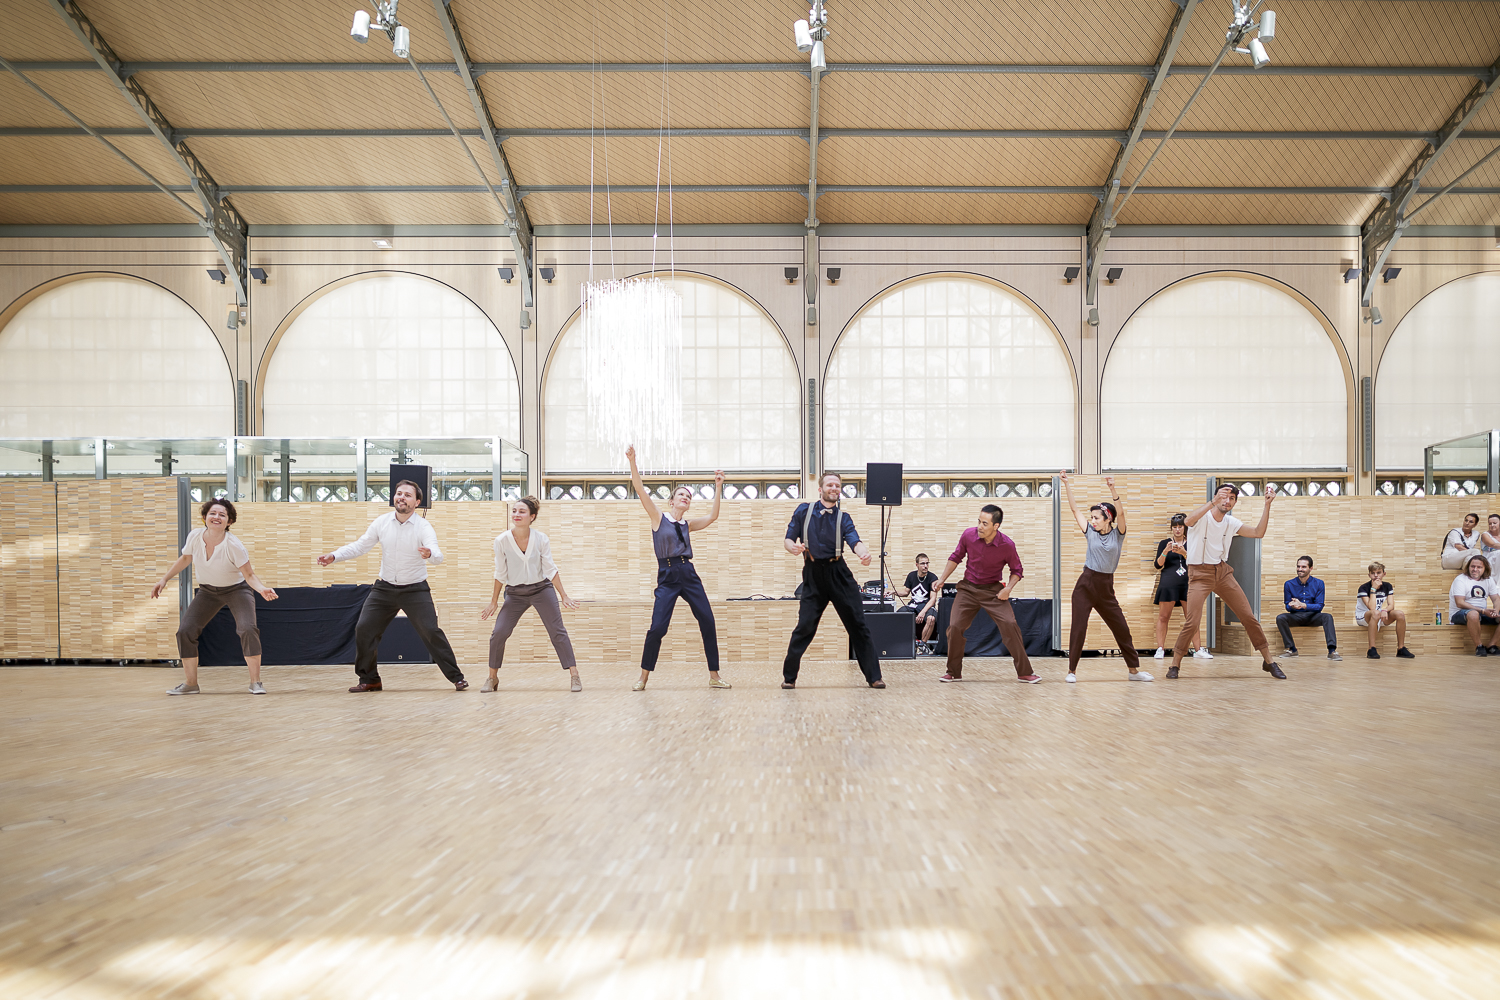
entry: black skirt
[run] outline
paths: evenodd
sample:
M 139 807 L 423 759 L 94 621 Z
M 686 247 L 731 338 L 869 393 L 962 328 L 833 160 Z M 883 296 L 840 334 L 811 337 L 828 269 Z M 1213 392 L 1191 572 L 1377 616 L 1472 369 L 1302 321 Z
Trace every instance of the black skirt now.
M 1154 603 L 1172 602 L 1180 606 L 1186 600 L 1188 592 L 1188 577 L 1186 573 L 1186 559 L 1180 553 L 1170 552 L 1166 556 L 1153 600 Z M 1165 546 L 1158 549 L 1159 554 Z

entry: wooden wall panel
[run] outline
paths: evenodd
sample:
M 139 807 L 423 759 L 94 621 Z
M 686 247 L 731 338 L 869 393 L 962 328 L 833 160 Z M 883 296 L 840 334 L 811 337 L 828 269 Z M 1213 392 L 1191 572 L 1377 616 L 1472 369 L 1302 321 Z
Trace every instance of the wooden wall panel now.
M 0 657 L 11 659 L 38 659 L 58 657 L 58 615 L 56 490 L 52 483 L 0 482 Z
M 57 483 L 59 616 L 62 624 L 60 656 L 81 658 L 176 659 L 175 633 L 179 623 L 178 586 L 175 578 L 156 601 L 149 597 L 151 582 L 175 560 L 177 552 L 176 479 L 144 478 Z

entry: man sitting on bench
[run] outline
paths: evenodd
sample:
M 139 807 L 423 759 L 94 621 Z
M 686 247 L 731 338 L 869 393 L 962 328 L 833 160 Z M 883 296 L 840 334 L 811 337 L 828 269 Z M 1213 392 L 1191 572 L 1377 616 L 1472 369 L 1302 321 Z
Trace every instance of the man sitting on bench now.
M 1284 583 L 1284 604 L 1287 611 L 1277 616 L 1276 624 L 1284 645 L 1286 656 L 1297 656 L 1298 652 L 1290 632 L 1291 627 L 1321 626 L 1324 630 L 1329 660 L 1339 661 L 1343 658 L 1336 652 L 1337 644 L 1335 623 L 1332 615 L 1324 612 L 1325 586 L 1323 581 L 1310 575 L 1314 564 L 1311 556 L 1303 555 L 1297 560 L 1295 577 Z

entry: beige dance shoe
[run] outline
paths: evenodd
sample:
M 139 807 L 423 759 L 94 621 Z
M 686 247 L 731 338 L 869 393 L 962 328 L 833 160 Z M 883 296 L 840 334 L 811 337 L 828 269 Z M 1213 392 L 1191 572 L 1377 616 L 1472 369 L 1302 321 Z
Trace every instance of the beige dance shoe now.
M 731 689 L 732 685 L 718 678 L 711 678 L 708 686 L 712 689 Z
M 480 690 L 481 693 L 492 693 L 498 690 L 498 678 L 487 678 L 484 682 Z
M 636 692 L 644 691 L 646 688 L 646 680 L 638 680 L 631 689 Z
M 184 682 L 171 689 L 167 690 L 167 695 L 183 695 L 196 694 L 200 693 L 200 688 L 198 684 L 189 685 Z
M 582 691 L 581 678 L 576 675 L 572 675 L 570 688 L 571 692 L 577 693 Z

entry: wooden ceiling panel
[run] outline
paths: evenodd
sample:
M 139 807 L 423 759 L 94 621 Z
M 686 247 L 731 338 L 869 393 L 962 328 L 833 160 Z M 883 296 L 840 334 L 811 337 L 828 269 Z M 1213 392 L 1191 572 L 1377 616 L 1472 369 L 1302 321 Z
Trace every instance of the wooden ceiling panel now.
M 934 225 L 1086 224 L 1097 201 L 1087 195 L 997 195 L 828 193 L 819 198 L 818 213 L 820 221 L 826 224 Z
M 279 194 L 235 194 L 232 200 L 244 215 L 258 225 L 496 225 L 499 211 L 489 194 L 409 194 L 349 193 Z
M 119 91 L 109 83 L 103 73 L 53 72 L 27 73 L 30 79 L 90 126 L 137 128 L 144 127 L 143 121 Z M 12 74 L 0 71 L 0 124 L 10 127 L 75 127 L 72 121 Z
M 142 224 L 181 224 L 192 220 L 162 194 L 60 194 L 0 193 L 0 223 L 7 225 L 119 225 Z
M 1173 138 L 1145 176 L 1143 186 L 1199 186 L 1220 187 L 1238 185 L 1275 187 L 1380 186 L 1391 185 L 1422 148 L 1420 140 L 1285 141 L 1185 140 Z M 1135 171 L 1145 166 L 1157 143 L 1143 141 L 1133 159 L 1125 186 L 1135 182 Z
M 1460 137 L 1430 169 L 1421 186 L 1422 191 L 1437 191 L 1477 164 L 1487 154 L 1496 149 L 1500 143 L 1493 140 L 1467 140 Z M 1462 187 L 1500 187 L 1500 152 L 1478 168 L 1461 182 Z
M 831 128 L 1095 129 L 1122 129 L 1129 123 L 1145 82 L 1130 76 L 1009 76 L 966 74 L 864 74 L 835 72 L 822 80 L 820 91 L 820 126 Z
M 676 194 L 672 201 L 671 221 L 678 225 L 700 225 L 800 223 L 806 219 L 806 199 L 799 194 L 770 193 Z M 525 198 L 527 209 L 535 225 L 587 224 L 589 220 L 589 199 L 587 194 L 559 193 L 539 193 Z M 659 207 L 651 194 L 616 194 L 611 200 L 612 219 L 615 224 L 649 225 L 658 218 L 662 233 L 666 233 L 668 214 L 665 199 Z M 602 226 L 606 220 L 601 203 L 596 203 L 597 222 Z
M 447 126 L 414 72 L 395 74 L 313 73 L 238 74 L 142 73 L 141 83 L 175 127 L 275 129 L 332 128 L 365 129 L 394 128 L 443 129 Z M 454 74 L 429 73 L 428 80 L 459 128 L 478 127 L 466 90 Z
M 1468 129 L 1472 131 L 1500 131 L 1500 101 L 1490 100 L 1471 121 Z
M 1418 225 L 1500 225 L 1500 195 L 1466 195 L 1449 193 L 1421 211 L 1413 221 Z M 1499 144 L 1492 141 L 1477 141 L 1460 139 L 1431 169 L 1413 202 L 1413 208 L 1420 206 L 1431 196 L 1472 167 Z M 1481 165 L 1459 183 L 1462 188 L 1500 188 L 1500 154 Z
M 1500 196 L 1456 196 L 1451 194 L 1445 196 L 1429 209 L 1422 213 L 1415 224 L 1451 226 L 1496 226 L 1496 236 L 1500 239 Z M 1484 186 L 1499 186 L 1492 181 Z M 1419 204 L 1422 199 L 1420 194 L 1416 200 Z
M 378 138 L 356 139 L 320 138 L 261 139 L 196 138 L 191 145 L 220 183 L 227 186 L 250 185 L 473 185 L 482 183 L 456 140 L 450 137 L 421 138 Z
M 658 74 L 612 73 L 485 73 L 478 79 L 498 128 L 587 128 L 607 125 L 612 128 L 658 128 L 662 121 L 662 77 Z M 807 128 L 810 112 L 809 82 L 802 76 L 788 73 L 694 73 L 668 74 L 671 125 L 681 128 L 738 127 L 784 127 Z
M 1126 204 L 1119 221 L 1126 225 L 1360 225 L 1382 200 L 1376 195 L 1137 195 Z
M 23 0 L 6 4 L 6 37 L 0 45 L 0 51 L 8 60 L 69 61 L 91 58 L 70 29 L 44 0 Z
M 1100 185 L 1108 173 L 1119 145 L 1110 140 L 942 140 L 922 138 L 848 138 L 827 139 L 819 148 L 819 183 L 834 185 L 1061 186 Z
M 658 160 L 662 185 L 666 184 L 669 172 L 674 184 L 806 184 L 808 163 L 806 140 L 793 137 L 676 137 L 659 149 L 657 138 L 613 138 L 593 143 L 593 176 L 596 187 L 603 190 L 607 152 L 609 181 L 614 184 L 630 185 L 657 184 Z M 503 145 L 521 185 L 589 184 L 591 153 L 589 138 L 521 138 L 510 139 Z
M 0 141 L 0 184 L 19 184 L 132 185 L 151 183 L 92 137 L 11 137 Z M 168 185 L 184 184 L 187 180 L 175 163 L 155 139 L 111 140 Z M 191 201 L 190 192 L 183 195 Z
M 1267 45 L 1273 65 L 1389 65 L 1412 66 L 1448 65 L 1487 66 L 1500 54 L 1500 6 L 1492 2 L 1393 2 L 1389 0 L 1278 0 L 1268 5 L 1277 11 L 1276 38 Z M 1226 2 L 1200 3 L 1175 61 L 1187 65 L 1209 65 L 1222 48 L 1230 21 Z M 1250 65 L 1250 56 L 1229 53 L 1225 65 Z
M 1213 77 L 1178 127 L 1185 130 L 1256 130 L 1265 129 L 1305 131 L 1398 130 L 1436 130 L 1473 85 L 1474 79 L 1453 77 L 1354 78 L 1350 77 Z M 1171 77 L 1161 91 L 1147 126 L 1152 129 L 1167 130 L 1200 81 L 1202 77 Z

